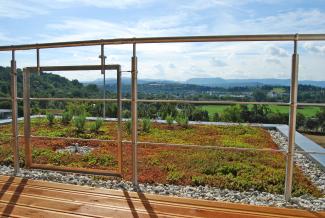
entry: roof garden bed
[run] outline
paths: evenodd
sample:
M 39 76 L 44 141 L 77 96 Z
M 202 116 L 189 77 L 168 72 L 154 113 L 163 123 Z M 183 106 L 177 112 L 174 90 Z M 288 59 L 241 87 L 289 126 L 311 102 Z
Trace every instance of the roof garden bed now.
M 170 125 L 157 123 L 153 123 L 148 131 L 143 131 L 140 124 L 138 141 L 161 143 L 202 145 L 202 147 L 184 147 L 141 144 L 138 151 L 139 182 L 197 186 L 210 186 L 225 189 L 244 191 L 254 190 L 278 194 L 283 194 L 285 177 L 285 157 L 282 153 L 269 151 L 242 151 L 215 149 L 209 146 L 222 147 L 261 148 L 279 149 L 267 130 L 258 127 L 244 126 L 222 126 L 200 125 L 190 125 L 186 128 L 175 124 Z M 59 166 L 67 166 L 111 170 L 117 170 L 117 147 L 114 143 L 76 140 L 56 139 L 32 139 L 33 151 L 33 163 L 49 164 Z M 45 118 L 34 118 L 32 122 L 32 135 L 55 137 L 71 137 L 91 139 L 116 139 L 116 122 L 104 122 L 98 131 L 90 131 L 91 127 L 95 121 L 87 121 L 83 131 L 77 131 L 72 123 L 64 125 L 57 120 L 50 126 Z M 304 174 L 299 167 L 295 166 L 294 173 L 293 196 L 299 196 L 308 194 L 318 197 L 324 196 L 323 191 L 318 189 Z M 0 129 L 2 134 L 0 138 L 1 145 L 0 150 L 0 163 L 4 165 L 12 164 L 11 150 L 9 141 L 10 125 L 2 125 Z M 131 181 L 131 144 L 123 144 L 123 178 Z M 88 146 L 92 151 L 84 153 L 62 152 L 62 149 L 72 145 L 74 143 L 78 143 L 79 147 Z M 123 140 L 130 140 L 130 136 L 127 123 L 123 123 Z M 19 123 L 20 134 L 23 134 L 23 124 Z M 20 140 L 21 152 L 23 149 L 23 139 Z M 24 151 L 20 153 L 23 161 Z

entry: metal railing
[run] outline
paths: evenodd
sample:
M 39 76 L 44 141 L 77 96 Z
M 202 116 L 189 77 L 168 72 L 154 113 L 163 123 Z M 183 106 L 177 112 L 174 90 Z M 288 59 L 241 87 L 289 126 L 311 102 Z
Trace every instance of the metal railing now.
M 131 89 L 132 95 L 131 99 L 119 99 L 119 105 L 122 102 L 131 102 L 132 130 L 131 138 L 132 150 L 132 181 L 134 185 L 138 185 L 137 172 L 137 145 L 145 142 L 138 142 L 137 137 L 137 123 L 138 119 L 137 110 L 137 102 L 149 103 L 153 102 L 205 104 L 256 104 L 283 105 L 290 106 L 289 133 L 289 145 L 286 154 L 286 166 L 285 197 L 286 201 L 290 198 L 292 189 L 293 161 L 295 141 L 296 119 L 297 105 L 310 106 L 325 106 L 324 103 L 297 103 L 299 58 L 298 53 L 298 41 L 312 41 L 325 40 L 325 34 L 271 34 L 267 35 L 236 35 L 214 36 L 193 36 L 171 37 L 128 38 L 108 39 L 81 41 L 60 42 L 50 43 L 0 46 L 0 51 L 12 51 L 11 72 L 11 87 L 12 117 L 13 123 L 12 128 L 14 155 L 14 163 L 15 173 L 19 171 L 18 158 L 18 140 L 17 117 L 17 100 L 24 100 L 24 104 L 29 104 L 30 100 L 65 101 L 97 101 L 101 102 L 114 101 L 118 99 L 93 99 L 53 98 L 30 98 L 29 93 L 24 93 L 24 99 L 17 97 L 17 72 L 16 67 L 15 52 L 19 50 L 27 50 L 36 49 L 37 66 L 29 69 L 39 72 L 49 70 L 72 70 L 95 69 L 91 65 L 78 66 L 58 66 L 40 67 L 40 50 L 43 49 L 68 47 L 89 46 L 93 46 L 100 45 L 102 50 L 105 45 L 128 44 L 132 44 L 133 48 L 131 62 Z M 147 43 L 176 43 L 199 42 L 240 42 L 258 41 L 282 41 L 293 42 L 292 69 L 291 76 L 290 103 L 272 102 L 248 102 L 226 101 L 202 101 L 180 100 L 155 100 L 137 99 L 137 77 L 138 71 L 137 66 L 136 45 Z M 105 70 L 105 61 L 101 60 L 101 65 L 95 66 L 96 70 Z M 25 137 L 27 133 L 31 137 L 30 133 L 26 126 Z M 30 114 L 26 106 L 25 111 L 26 116 Z M 0 98 L 4 100 L 9 100 L 6 98 Z M 101 55 L 102 60 L 105 55 Z

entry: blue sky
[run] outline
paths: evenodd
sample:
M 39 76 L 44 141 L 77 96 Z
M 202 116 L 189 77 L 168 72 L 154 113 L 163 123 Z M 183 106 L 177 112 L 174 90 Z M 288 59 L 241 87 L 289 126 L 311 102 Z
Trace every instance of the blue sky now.
M 111 38 L 196 35 L 260 34 L 293 33 L 325 33 L 325 1 L 321 0 L 209 0 L 177 1 L 127 0 L 0 0 L 0 45 L 79 40 Z M 138 45 L 139 76 L 143 78 L 152 78 L 182 80 L 194 77 L 253 78 L 289 78 L 292 49 L 292 43 L 273 42 L 239 43 L 200 43 L 154 44 Z M 99 64 L 100 46 L 89 47 L 41 50 L 41 65 L 58 65 Z M 325 80 L 324 64 L 325 56 L 325 42 L 299 42 L 300 64 L 299 79 Z M 126 45 L 105 46 L 105 53 L 108 57 L 107 63 L 121 64 L 124 70 L 130 70 L 131 45 Z M 20 67 L 36 65 L 35 50 L 17 52 L 17 64 Z M 77 78 L 82 81 L 93 80 L 101 77 L 100 72 L 68 72 L 60 74 L 72 79 Z M 8 66 L 10 62 L 10 53 L 0 52 L 0 65 Z

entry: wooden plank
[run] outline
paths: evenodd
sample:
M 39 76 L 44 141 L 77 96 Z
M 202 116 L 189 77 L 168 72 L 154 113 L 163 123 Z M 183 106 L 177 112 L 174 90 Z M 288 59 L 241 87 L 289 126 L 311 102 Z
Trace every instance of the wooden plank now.
M 202 200 L 199 202 L 206 202 L 210 205 L 207 206 L 211 206 L 219 208 L 230 209 L 228 208 L 234 206 L 236 207 L 232 209 L 237 209 L 241 210 L 245 211 L 246 210 L 250 211 L 258 211 L 258 209 L 262 210 L 263 212 L 269 210 L 273 211 L 273 208 L 267 207 L 259 207 L 247 205 L 243 205 L 246 207 L 244 207 L 245 210 L 243 210 L 243 208 L 239 208 L 237 207 L 241 205 L 228 203 L 221 202 L 207 201 L 202 201 Z M 193 200 L 194 199 L 185 199 L 174 197 L 173 200 L 181 200 L 181 202 L 186 202 L 190 204 L 190 206 Z M 89 193 L 89 191 L 95 191 L 95 194 L 97 189 L 93 190 L 92 189 L 94 188 L 84 187 L 78 187 L 81 188 L 80 192 L 82 192 L 86 189 L 91 189 L 84 193 Z M 109 190 L 109 194 L 112 195 L 112 193 L 116 194 L 119 196 L 121 195 L 121 191 Z M 160 202 L 166 196 L 162 196 L 152 195 L 152 197 L 158 197 Z M 281 215 L 282 213 L 283 215 L 283 210 L 287 210 L 291 213 L 297 210 L 286 209 L 282 209 Z M 103 189 L 99 189 L 100 193 L 102 193 L 108 191 L 108 190 Z M 69 185 L 59 184 L 60 188 L 62 186 L 66 186 L 70 187 L 72 185 Z M 307 218 L 309 214 L 310 215 L 310 212 L 306 211 L 302 211 L 307 214 L 306 216 Z M 129 194 L 132 198 L 134 193 L 130 192 Z M 171 201 L 170 197 L 167 197 L 169 201 L 167 202 L 171 202 Z M 71 191 L 66 189 L 65 188 L 65 192 Z M 294 216 L 298 213 L 293 213 L 295 214 L 290 214 Z M 55 184 L 51 183 L 49 184 L 53 185 Z M 150 202 L 153 202 L 150 198 Z M 214 205 L 217 203 L 219 205 Z M 195 200 L 193 201 L 197 201 L 199 200 Z M 314 217 L 315 216 L 310 216 L 312 217 Z M 149 195 L 144 195 L 147 196 Z
M 184 205 L 162 204 L 158 202 L 147 202 L 146 199 L 132 199 L 128 198 L 128 194 L 126 192 L 125 196 L 120 198 L 112 196 L 91 196 L 86 194 L 72 193 L 67 193 L 64 191 L 52 190 L 48 190 L 40 188 L 23 187 L 19 188 L 19 186 L 15 185 L 10 185 L 5 194 L 14 194 L 18 189 L 25 196 L 34 197 L 38 198 L 38 196 L 46 197 L 46 199 L 53 199 L 60 202 L 72 202 L 90 206 L 96 211 L 93 214 L 99 215 L 103 213 L 108 214 L 105 210 L 107 206 L 108 207 L 127 209 L 132 204 L 136 208 L 137 212 L 143 213 L 153 211 L 155 212 L 150 215 L 158 214 L 161 216 L 182 216 L 187 217 L 198 216 L 204 214 L 205 217 L 212 217 L 216 215 L 216 211 L 209 208 L 205 208 L 193 207 Z M 4 184 L 0 184 L 0 188 L 2 188 Z M 101 210 L 99 214 L 95 214 L 99 211 L 96 210 Z M 105 208 L 103 210 L 97 208 Z M 173 210 L 173 213 L 169 212 Z
M 325 217 L 325 212 L 313 212 L 302 210 L 256 206 L 203 200 L 190 199 L 175 197 L 154 195 L 123 191 L 95 188 L 84 186 L 71 185 L 9 177 L 0 176 L 0 191 L 1 201 L 10 202 L 13 196 L 20 197 L 18 203 L 24 206 L 36 207 L 44 209 L 47 207 L 54 211 L 71 213 L 71 207 L 75 213 L 100 216 L 101 215 L 122 216 L 167 216 L 190 217 L 196 217 L 200 216 L 209 217 L 225 216 L 230 217 Z
M 35 217 L 35 218 L 39 217 L 48 218 L 46 217 L 59 218 L 71 218 L 84 217 L 86 216 L 75 215 L 71 214 L 63 213 L 47 210 L 35 209 L 35 208 L 17 205 L 4 203 L 0 202 L 0 213 L 2 217 Z
M 46 211 L 49 210 L 57 212 L 75 215 L 81 216 L 92 217 L 132 217 L 132 211 L 127 207 L 114 207 L 112 206 L 102 207 L 94 204 L 90 205 L 78 202 L 73 203 L 73 202 L 64 201 L 64 199 L 56 199 L 46 198 L 43 196 L 29 196 L 22 193 L 17 194 L 7 193 L 1 193 L 2 195 L 0 202 L 3 203 L 7 203 L 14 205 L 24 206 L 28 207 L 42 210 Z M 148 212 L 142 210 L 136 209 L 136 213 L 144 217 L 149 217 Z M 15 199 L 14 203 L 8 203 L 13 201 L 12 199 Z
M 183 203 L 189 205 L 198 206 L 203 206 L 215 208 L 223 208 L 238 209 L 244 211 L 252 211 L 273 212 L 274 214 L 274 209 L 281 214 L 285 214 L 289 215 L 294 216 L 298 214 L 302 214 L 307 217 L 310 216 L 311 212 L 303 210 L 295 210 L 284 208 L 278 208 L 268 207 L 249 205 L 230 203 L 226 202 L 214 201 L 201 200 L 185 198 L 165 196 L 160 195 L 144 194 L 146 198 L 152 201 L 166 202 L 171 203 Z M 90 187 L 86 186 L 82 186 L 63 184 L 48 182 L 32 180 L 28 180 L 26 184 L 42 187 L 59 189 L 63 190 L 67 193 L 76 192 L 81 192 L 89 194 L 87 195 L 96 194 L 104 194 L 112 196 L 122 196 L 124 195 L 123 191 Z M 133 192 L 128 192 L 130 198 L 138 198 L 137 193 Z M 16 182 L 20 182 L 22 178 L 14 178 L 13 181 Z M 6 181 L 5 177 L 0 177 L 0 180 Z M 314 215 L 310 217 L 315 217 Z M 7 179 L 10 177 L 6 177 Z

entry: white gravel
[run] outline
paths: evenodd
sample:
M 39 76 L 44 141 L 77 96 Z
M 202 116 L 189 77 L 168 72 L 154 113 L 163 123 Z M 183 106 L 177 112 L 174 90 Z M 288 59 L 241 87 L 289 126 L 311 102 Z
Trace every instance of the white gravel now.
M 303 172 L 306 176 L 310 178 L 310 179 L 318 188 L 320 190 L 324 193 L 325 193 L 325 172 L 316 164 L 304 155 L 305 154 L 296 153 L 294 159 L 295 164 L 300 167 Z M 288 141 L 286 137 L 284 137 L 277 131 L 271 130 L 273 131 L 269 131 L 271 135 L 274 142 L 278 145 L 281 150 L 287 150 L 288 145 Z
M 237 203 L 242 203 L 256 205 L 260 205 L 280 207 L 299 208 L 315 211 L 325 210 L 325 198 L 316 198 L 308 195 L 304 195 L 299 197 L 294 197 L 288 202 L 285 201 L 283 195 L 273 194 L 257 191 L 252 189 L 242 192 L 225 189 L 222 190 L 214 187 L 206 186 L 187 186 L 156 184 L 139 184 L 138 188 L 133 187 L 131 182 L 126 181 L 119 179 L 102 180 L 89 175 L 56 172 L 40 170 L 31 170 L 21 169 L 21 172 L 16 176 L 33 179 L 45 180 L 70 184 L 83 185 L 102 188 L 117 189 L 132 191 L 140 191 L 148 193 L 192 198 L 212 200 L 219 200 Z M 324 172 L 320 169 L 308 159 L 299 154 L 295 160 L 297 165 L 301 166 L 303 171 L 320 189 L 324 191 L 325 181 Z M 271 136 L 281 149 L 285 149 L 287 143 L 285 138 L 279 133 L 275 131 L 270 131 Z M 0 174 L 7 175 L 13 175 L 13 168 L 10 166 L 0 166 Z

